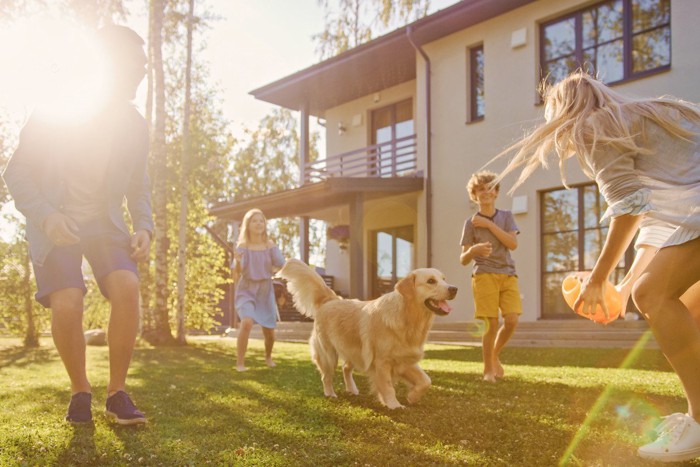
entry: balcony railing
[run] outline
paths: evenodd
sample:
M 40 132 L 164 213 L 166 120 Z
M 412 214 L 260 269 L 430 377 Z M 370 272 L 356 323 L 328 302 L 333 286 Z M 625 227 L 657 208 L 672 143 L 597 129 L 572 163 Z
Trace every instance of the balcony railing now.
M 415 172 L 417 167 L 416 134 L 409 136 L 347 152 L 311 162 L 306 164 L 304 170 L 304 183 L 313 183 L 325 180 L 332 177 L 389 177 L 406 176 Z

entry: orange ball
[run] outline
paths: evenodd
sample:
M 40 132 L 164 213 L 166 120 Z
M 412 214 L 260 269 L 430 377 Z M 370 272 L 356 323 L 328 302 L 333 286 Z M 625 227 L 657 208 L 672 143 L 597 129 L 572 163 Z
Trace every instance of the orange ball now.
M 604 300 L 608 311 L 607 319 L 601 305 L 597 306 L 595 312 L 591 314 L 587 314 L 583 313 L 579 305 L 579 309 L 574 309 L 574 304 L 580 294 L 581 286 L 584 280 L 591 272 L 576 272 L 568 275 L 562 282 L 562 292 L 565 300 L 571 309 L 580 315 L 597 323 L 607 324 L 615 320 L 620 316 L 622 307 L 620 294 L 610 281 L 606 281 L 605 294 Z

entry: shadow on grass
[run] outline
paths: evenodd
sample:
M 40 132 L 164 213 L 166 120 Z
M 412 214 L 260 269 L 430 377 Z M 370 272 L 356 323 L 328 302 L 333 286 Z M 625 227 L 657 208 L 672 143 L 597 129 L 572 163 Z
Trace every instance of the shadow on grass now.
M 36 363 L 44 363 L 57 357 L 56 351 L 52 348 L 43 347 L 35 348 L 26 348 L 20 345 L 1 348 L 0 351 L 0 369 L 8 366 L 21 367 Z
M 673 371 L 661 351 L 653 349 L 646 349 L 638 350 L 613 348 L 615 349 L 565 348 L 534 348 L 504 347 L 501 356 L 503 361 L 513 365 L 557 367 L 568 366 L 598 368 L 620 368 L 625 360 L 632 352 L 636 352 L 636 357 L 625 367 L 630 369 L 662 371 L 672 372 Z M 429 348 L 425 353 L 425 358 L 444 360 L 474 362 L 481 363 L 483 360 L 481 347 L 464 347 L 458 348 L 448 347 L 439 349 Z
M 146 428 L 106 427 L 101 416 L 96 422 L 97 433 L 73 429 L 68 444 L 54 461 L 58 465 L 123 465 L 141 463 L 148 465 L 286 465 L 461 465 L 556 465 L 587 418 L 591 418 L 581 442 L 573 448 L 573 465 L 646 465 L 635 456 L 636 447 L 642 440 L 649 421 L 662 414 L 686 409 L 680 397 L 640 396 L 629 391 L 608 390 L 603 383 L 595 383 L 583 390 L 561 383 L 513 377 L 495 384 L 482 383 L 480 374 L 446 369 L 428 371 L 434 384 L 420 403 L 402 410 L 388 411 L 368 391 L 367 378 L 359 374 L 356 379 L 361 396 L 343 395 L 341 371 L 336 372 L 337 399 L 324 398 L 319 374 L 311 362 L 307 346 L 280 345 L 274 356 L 279 366 L 271 370 L 264 365 L 264 352 L 259 342 L 249 348 L 247 357 L 248 373 L 234 371 L 235 351 L 231 342 L 218 341 L 178 348 L 137 348 L 129 377 L 131 395 L 150 420 Z M 517 349 L 505 349 L 504 356 L 509 364 L 542 366 L 573 365 L 578 361 L 597 368 L 601 361 L 614 368 L 624 360 L 624 351 L 605 361 L 609 351 L 583 352 L 583 356 L 567 358 L 568 349 L 541 349 L 528 354 Z M 481 349 L 431 348 L 425 357 L 442 365 L 481 362 Z M 27 388 L 26 403 L 63 404 L 64 393 L 54 387 Z M 33 418 L 31 412 L 17 424 L 18 431 Z M 405 401 L 406 387 L 399 385 L 398 400 Z M 603 396 L 599 411 L 589 417 L 590 411 Z M 22 453 L 32 452 L 32 444 L 22 444 Z M 25 443 L 20 434 L 15 443 Z M 39 456 L 34 463 L 43 463 Z

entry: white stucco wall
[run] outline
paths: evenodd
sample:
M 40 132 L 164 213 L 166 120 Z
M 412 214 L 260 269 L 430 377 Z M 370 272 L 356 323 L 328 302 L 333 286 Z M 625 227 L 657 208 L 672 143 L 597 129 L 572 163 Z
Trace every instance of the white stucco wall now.
M 452 321 L 468 321 L 474 319 L 470 279 L 471 266 L 463 267 L 459 264 L 459 242 L 464 220 L 476 212 L 467 197 L 465 187 L 468 178 L 500 151 L 543 118 L 543 109 L 537 103 L 539 52 L 539 23 L 592 4 L 581 0 L 541 0 L 424 46 L 431 63 L 432 137 L 432 259 L 427 258 L 426 231 L 427 208 L 425 191 L 415 201 L 416 231 L 416 268 L 430 264 L 442 270 L 450 281 L 460 288 L 451 316 L 440 319 Z M 326 111 L 327 154 L 337 154 L 368 145 L 370 140 L 367 118 L 371 110 L 412 96 L 418 141 L 418 166 L 425 171 L 427 152 L 425 105 L 425 63 L 417 53 L 417 80 L 382 91 L 377 102 L 373 94 Z M 700 32 L 696 24 L 700 14 L 700 1 L 672 0 L 672 69 L 668 71 L 619 85 L 615 88 L 626 94 L 645 96 L 669 94 L 695 102 L 700 101 L 700 61 L 697 53 L 700 48 Z M 534 321 L 540 317 L 540 273 L 539 190 L 562 187 L 555 161 L 551 170 L 540 170 L 517 190 L 515 196 L 527 196 L 527 213 L 515 215 L 520 228 L 519 247 L 513 254 L 519 273 L 524 309 L 522 321 Z M 485 58 L 485 120 L 467 124 L 467 48 L 483 43 Z M 497 207 L 511 210 L 512 199 L 507 193 L 515 178 L 509 176 L 503 181 Z M 574 183 L 587 181 L 574 162 L 570 161 L 567 181 Z M 511 33 L 525 28 L 526 45 L 511 48 Z M 499 161 L 489 168 L 495 171 L 502 169 L 506 161 Z M 338 136 L 337 123 L 343 122 L 347 132 Z M 361 124 L 353 127 L 351 122 L 355 115 L 361 115 Z M 368 222 L 376 207 L 367 206 L 366 211 Z M 329 254 L 328 270 L 333 270 L 335 260 Z M 345 265 L 338 260 L 339 274 Z
M 469 176 L 529 128 L 541 121 L 544 111 L 537 103 L 538 37 L 539 23 L 584 6 L 590 2 L 567 0 L 541 0 L 497 18 L 439 40 L 424 47 L 431 61 L 432 72 L 433 198 L 433 265 L 441 269 L 460 289 L 451 320 L 470 320 L 474 317 L 469 277 L 472 267 L 461 267 L 458 262 L 460 237 L 464 219 L 477 211 L 470 205 L 464 188 Z M 700 45 L 700 34 L 696 24 L 700 14 L 700 2 L 677 0 L 672 2 L 672 70 L 617 86 L 618 91 L 641 96 L 671 94 L 695 102 L 700 101 L 700 87 L 697 83 L 700 72 L 700 62 L 697 55 Z M 524 308 L 523 320 L 532 321 L 540 317 L 540 264 L 539 205 L 538 190 L 562 187 L 555 161 L 551 170 L 537 172 L 514 194 L 527 196 L 529 212 L 515 216 L 520 228 L 519 247 L 513 254 L 518 269 Z M 485 59 L 485 120 L 467 124 L 467 48 L 483 43 Z M 419 113 L 425 108 L 423 94 L 425 76 L 423 59 L 417 57 L 418 66 L 416 87 Z M 507 192 L 515 179 L 511 176 L 503 182 L 497 207 L 511 210 L 512 200 Z M 511 33 L 526 28 L 526 45 L 511 49 Z M 574 183 L 587 180 L 573 162 L 570 166 L 568 181 Z M 497 172 L 504 167 L 506 161 L 499 161 L 489 168 Z M 425 119 L 419 119 L 419 134 L 424 134 Z

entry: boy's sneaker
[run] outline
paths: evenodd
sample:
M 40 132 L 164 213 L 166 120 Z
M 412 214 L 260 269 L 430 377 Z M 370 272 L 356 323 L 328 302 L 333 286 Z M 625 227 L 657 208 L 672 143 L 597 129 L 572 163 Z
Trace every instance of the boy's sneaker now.
M 92 422 L 91 401 L 92 397 L 91 393 L 85 392 L 79 392 L 72 395 L 65 419 L 67 421 L 75 424 Z
M 657 440 L 653 442 L 643 446 L 638 449 L 638 455 L 643 458 L 664 462 L 678 462 L 695 459 L 700 456 L 700 424 L 687 414 L 673 414 L 665 419 L 656 429 L 659 436 Z
M 146 423 L 145 415 L 137 409 L 127 393 L 123 391 L 119 391 L 107 398 L 105 414 L 108 419 L 120 425 L 129 425 Z

